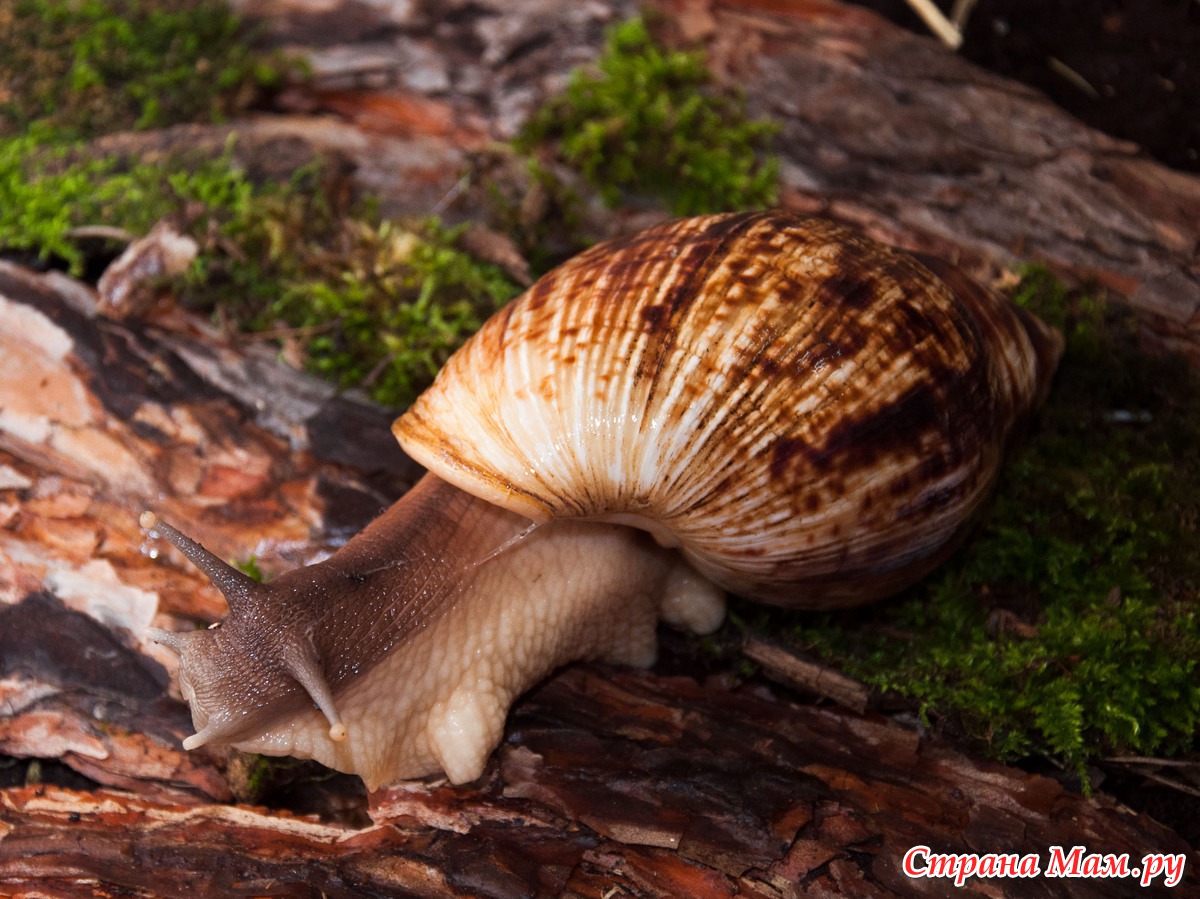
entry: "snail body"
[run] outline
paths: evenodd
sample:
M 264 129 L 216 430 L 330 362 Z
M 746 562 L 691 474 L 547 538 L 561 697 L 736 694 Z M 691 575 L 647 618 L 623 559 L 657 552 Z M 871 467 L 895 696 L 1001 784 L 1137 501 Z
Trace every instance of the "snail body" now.
M 157 636 L 181 652 L 180 685 L 198 731 L 184 746 L 215 742 L 261 752 L 303 756 L 361 775 L 370 786 L 442 771 L 455 783 L 476 779 L 502 735 L 506 711 L 515 697 L 562 663 L 585 658 L 640 665 L 653 662 L 657 620 L 707 633 L 721 624 L 725 591 L 798 608 L 839 608 L 881 598 L 915 581 L 947 556 L 996 479 L 1007 437 L 1044 396 L 1062 341 L 1041 323 L 937 260 L 917 260 L 831 222 L 766 212 L 685 219 L 595 247 L 555 269 L 495 316 L 449 361 L 435 382 L 393 426 L 402 448 L 431 472 L 329 560 L 257 585 L 163 524 L 152 523 L 209 574 L 229 599 L 230 614 L 217 630 Z

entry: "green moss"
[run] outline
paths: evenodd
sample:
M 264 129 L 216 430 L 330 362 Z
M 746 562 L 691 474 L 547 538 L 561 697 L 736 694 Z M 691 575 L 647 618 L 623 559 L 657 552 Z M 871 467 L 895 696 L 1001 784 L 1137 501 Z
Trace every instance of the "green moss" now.
M 412 230 L 390 221 L 351 220 L 343 227 L 337 244 L 301 252 L 280 296 L 269 308 L 269 314 L 309 333 L 306 349 L 309 367 L 347 387 L 366 388 L 376 401 L 389 405 L 405 405 L 427 386 L 452 352 L 519 289 L 497 267 L 480 263 L 453 246 L 459 231 L 445 229 L 431 220 Z
M 219 121 L 252 103 L 263 90 L 278 84 L 288 65 L 279 57 L 262 57 L 248 48 L 238 22 L 220 0 L 15 0 L 0 11 L 0 134 L 17 134 L 36 124 L 73 137 L 89 137 L 119 130 L 148 128 L 189 121 Z
M 146 233 L 158 219 L 181 212 L 188 201 L 206 202 L 219 192 L 252 191 L 240 173 L 230 167 L 229 159 L 178 158 L 165 165 L 141 165 L 132 160 L 117 158 L 86 158 L 83 145 L 64 143 L 44 145 L 34 135 L 0 140 L 0 248 L 33 251 L 44 261 L 57 256 L 73 274 L 81 275 L 86 257 L 72 233 L 81 227 L 101 225 L 125 230 L 134 235 Z
M 83 140 L 118 130 L 161 126 L 187 121 L 213 122 L 242 109 L 296 66 L 279 55 L 263 56 L 248 49 L 238 22 L 222 0 L 16 0 L 0 8 L 0 249 L 35 251 L 43 260 L 57 257 L 76 276 L 84 270 L 85 257 L 71 232 L 86 225 L 122 228 L 135 236 L 146 232 L 159 218 L 182 213 L 184 202 L 198 200 L 202 208 L 216 208 L 215 193 L 251 189 L 227 161 L 177 156 L 159 167 L 124 158 L 90 158 Z
M 674 213 L 682 215 L 771 205 L 775 200 L 778 162 L 764 157 L 766 147 L 776 128 L 768 122 L 746 120 L 742 101 L 715 90 L 703 54 L 665 51 L 651 39 L 641 19 L 635 19 L 610 30 L 606 51 L 593 70 L 578 70 L 572 75 L 564 95 L 550 100 L 528 123 L 517 144 L 527 152 L 544 145 L 598 188 L 611 206 L 626 192 L 664 198 Z
M 454 247 L 458 233 L 430 221 L 408 228 L 361 210 L 351 215 L 328 207 L 319 164 L 298 172 L 288 184 L 252 184 L 228 153 L 216 159 L 176 158 L 149 165 L 118 159 L 67 161 L 79 148 L 43 149 L 31 138 L 0 140 L 0 190 L 14 201 L 0 204 L 0 247 L 35 251 L 43 258 L 60 257 L 74 274 L 82 273 L 86 255 L 72 236 L 76 228 L 101 224 L 141 235 L 164 216 L 186 224 L 201 246 L 200 256 L 175 292 L 194 308 L 216 311 L 239 328 L 252 331 L 292 330 L 288 337 L 307 337 L 291 348 L 306 367 L 347 387 L 361 387 L 382 404 L 404 405 L 426 386 L 451 352 L 518 289 L 497 267 L 478 262 Z
M 240 571 L 259 583 L 265 582 L 268 579 L 258 563 L 257 557 L 253 555 L 243 561 L 234 560 L 233 565 Z
M 192 232 L 203 239 L 202 253 L 180 295 L 195 307 L 217 309 L 241 330 L 281 334 L 292 361 L 345 387 L 364 389 L 376 402 L 403 407 L 427 386 L 450 354 L 519 288 L 496 267 L 478 262 L 454 246 L 461 229 L 444 229 L 435 219 L 409 225 L 378 218 L 368 207 L 352 211 L 330 209 L 325 200 L 320 165 L 298 172 L 289 185 L 254 186 L 232 172 L 228 179 L 179 173 L 171 179 L 171 188 L 194 204 L 203 203 L 208 213 L 193 221 Z
M 977 535 L 946 568 L 895 601 L 857 612 L 804 617 L 792 634 L 796 644 L 831 660 L 874 686 L 911 699 L 927 721 L 976 741 L 1003 759 L 1042 753 L 1083 775 L 1088 761 L 1111 753 L 1161 754 L 1194 748 L 1200 722 L 1200 534 L 1200 379 L 1180 360 L 1145 354 L 1136 347 L 1130 318 L 1089 297 L 1067 292 L 1042 270 L 1030 270 L 1015 297 L 1067 331 L 1067 351 L 1036 432 L 1014 452 Z
M 175 289 L 182 301 L 245 330 L 289 331 L 285 346 L 291 359 L 348 387 L 363 387 L 379 402 L 402 405 L 415 397 L 457 345 L 517 289 L 493 267 L 478 264 L 452 246 L 457 235 L 430 222 L 409 228 L 380 220 L 366 209 L 330 208 L 325 170 L 318 161 L 283 184 L 252 182 L 236 163 L 232 148 L 220 157 L 181 153 L 147 164 L 130 157 L 89 158 L 89 147 L 71 137 L 190 120 L 210 121 L 236 109 L 279 71 L 258 63 L 240 42 L 236 21 L 219 2 L 94 0 L 66 3 L 20 0 L 0 14 L 4 29 L 0 69 L 13 87 L 0 102 L 0 250 L 28 252 L 81 276 L 90 261 L 76 234 L 95 225 L 140 236 L 162 219 L 170 219 L 198 240 L 201 255 Z M 28 129 L 24 135 L 3 137 L 4 127 Z

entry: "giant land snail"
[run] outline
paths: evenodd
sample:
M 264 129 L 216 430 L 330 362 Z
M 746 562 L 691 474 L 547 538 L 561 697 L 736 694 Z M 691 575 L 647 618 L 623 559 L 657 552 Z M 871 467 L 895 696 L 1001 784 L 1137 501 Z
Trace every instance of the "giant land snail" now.
M 946 557 L 994 483 L 1009 434 L 1042 398 L 1062 347 L 1059 335 L 947 264 L 885 248 L 844 225 L 772 212 L 688 218 L 594 247 L 549 273 L 485 324 L 393 427 L 400 446 L 430 473 L 329 559 L 258 584 L 147 513 L 142 522 L 174 542 L 225 594 L 231 611 L 218 628 L 154 635 L 180 654 L 179 684 L 198 730 L 183 745 L 228 744 L 250 751 L 313 758 L 376 785 L 439 772 L 458 784 L 477 778 L 502 736 L 507 710 L 516 697 L 558 666 L 581 658 L 644 666 L 654 660 L 658 620 L 705 633 L 722 622 L 725 591 L 796 609 L 845 607 L 881 598 L 917 580 Z

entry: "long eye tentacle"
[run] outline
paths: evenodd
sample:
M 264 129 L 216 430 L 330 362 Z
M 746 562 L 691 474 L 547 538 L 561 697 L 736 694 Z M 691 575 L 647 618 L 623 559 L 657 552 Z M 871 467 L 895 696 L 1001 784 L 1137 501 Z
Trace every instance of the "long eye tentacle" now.
M 240 606 L 245 606 L 252 597 L 261 590 L 261 585 L 252 578 L 230 565 L 197 542 L 162 520 L 154 512 L 144 511 L 139 518 L 139 523 L 143 529 L 160 535 L 165 538 L 202 572 L 223 594 L 232 610 Z

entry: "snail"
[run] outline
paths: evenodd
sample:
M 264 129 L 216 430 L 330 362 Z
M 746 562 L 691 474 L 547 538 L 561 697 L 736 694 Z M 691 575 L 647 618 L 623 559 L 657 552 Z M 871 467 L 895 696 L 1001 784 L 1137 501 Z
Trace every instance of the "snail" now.
M 362 777 L 369 787 L 441 772 L 454 784 L 476 780 L 500 740 L 509 704 L 559 665 L 583 659 L 644 666 L 654 661 L 657 621 L 708 633 L 722 622 L 726 591 L 797 609 L 843 607 L 882 598 L 914 582 L 948 556 L 994 483 L 1008 437 L 1043 398 L 1062 346 L 1060 335 L 947 264 L 886 248 L 844 225 L 769 211 L 683 219 L 591 248 L 553 270 L 484 324 L 392 428 L 402 448 L 429 471 L 411 490 L 328 559 L 258 584 L 147 512 L 141 523 L 170 540 L 225 593 L 230 613 L 215 629 L 152 635 L 180 655 L 179 685 L 198 730 L 183 745 L 228 744 L 250 751 L 307 757 Z

